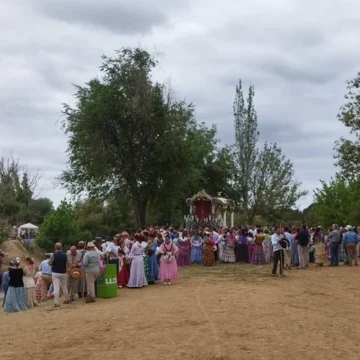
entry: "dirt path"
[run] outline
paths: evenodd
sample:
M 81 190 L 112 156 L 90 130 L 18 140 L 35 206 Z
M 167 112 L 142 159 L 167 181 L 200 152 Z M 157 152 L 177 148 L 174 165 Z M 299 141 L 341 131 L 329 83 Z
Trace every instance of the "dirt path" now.
M 7 256 L 4 260 L 3 265 L 0 272 L 1 272 L 8 268 L 8 262 L 11 260 L 15 260 L 16 257 L 20 257 L 22 265 L 23 263 L 24 265 L 26 256 L 30 254 L 29 253 L 22 244 L 19 240 L 9 240 L 7 241 L 6 241 L 2 244 L 1 249 L 2 250 L 7 254 Z M 38 265 L 43 259 L 40 254 L 40 250 L 36 247 L 35 251 L 36 252 L 30 256 L 34 257 L 36 265 Z
M 70 305 L 53 310 L 49 302 L 34 310 L 17 314 L 0 314 L 1 355 L 5 358 L 15 357 L 58 360 L 86 358 L 90 360 L 102 357 L 108 358 L 113 355 L 128 360 L 151 359 L 248 360 L 253 359 L 286 360 L 359 359 L 359 340 L 360 326 L 356 315 L 360 313 L 360 289 L 358 282 L 360 267 L 342 267 L 336 268 L 311 268 L 307 270 L 292 270 L 287 278 L 257 277 L 248 281 L 230 280 L 224 276 L 213 279 L 204 276 L 180 280 L 169 287 L 158 285 L 144 289 L 122 289 L 116 299 L 100 300 L 96 303 L 86 305 L 78 301 Z

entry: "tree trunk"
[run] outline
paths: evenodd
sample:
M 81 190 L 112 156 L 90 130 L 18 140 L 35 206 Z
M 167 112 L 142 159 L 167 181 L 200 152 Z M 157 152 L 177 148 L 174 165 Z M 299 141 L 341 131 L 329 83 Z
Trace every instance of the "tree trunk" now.
M 254 225 L 253 222 L 254 218 L 254 214 L 251 212 L 247 212 L 247 225 L 251 226 Z
M 146 221 L 146 217 L 147 203 L 148 203 L 147 199 L 142 199 L 136 198 L 134 199 L 134 203 L 136 218 L 137 224 L 140 229 L 142 229 L 145 227 Z

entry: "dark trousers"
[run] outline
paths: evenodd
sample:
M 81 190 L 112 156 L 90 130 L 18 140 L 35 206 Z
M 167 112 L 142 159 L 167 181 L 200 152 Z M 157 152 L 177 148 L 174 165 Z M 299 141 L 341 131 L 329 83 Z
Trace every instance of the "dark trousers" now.
M 330 245 L 331 261 L 331 265 L 338 265 L 339 263 L 339 250 L 340 244 L 338 243 L 332 242 Z
M 119 260 L 117 259 L 109 259 L 109 264 L 115 264 L 116 266 L 116 274 L 118 274 L 119 268 Z
M 284 271 L 284 252 L 283 250 L 280 250 L 273 252 L 273 266 L 272 273 L 274 276 L 277 272 L 278 261 L 279 263 L 280 261 L 280 274 L 283 275 Z
M 3 307 L 4 307 L 6 295 L 9 287 L 9 285 L 2 285 L 4 293 L 3 298 L 2 308 Z
M 214 251 L 214 256 L 216 262 L 219 258 L 218 255 L 218 246 L 220 245 L 216 245 L 216 251 Z

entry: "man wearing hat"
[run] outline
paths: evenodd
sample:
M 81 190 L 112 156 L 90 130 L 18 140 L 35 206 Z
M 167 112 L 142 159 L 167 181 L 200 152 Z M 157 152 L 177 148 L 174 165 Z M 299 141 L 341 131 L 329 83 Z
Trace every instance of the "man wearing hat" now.
M 76 273 L 75 270 L 78 270 L 81 266 L 81 261 L 82 257 L 81 253 L 77 250 L 76 246 L 72 246 L 68 252 L 67 250 L 67 287 L 70 299 L 70 301 L 74 301 L 74 297 L 76 292 L 78 292 L 78 284 L 79 272 Z
M 129 250 L 130 251 L 133 244 L 133 243 L 129 238 L 129 233 L 125 231 L 124 231 L 120 234 L 120 238 L 124 240 L 124 243 L 125 245 Z
M 357 235 L 351 225 L 348 225 L 346 228 L 347 231 L 344 236 L 343 243 L 345 250 L 346 248 L 347 261 L 349 266 L 352 266 L 352 261 L 353 259 L 356 266 L 357 264 L 357 251 L 356 246 L 358 242 Z
M 89 242 L 87 245 L 87 251 L 84 256 L 83 261 L 83 265 L 85 269 L 86 273 L 86 280 L 88 293 L 86 299 L 86 303 L 95 302 L 95 279 L 99 276 L 100 270 L 99 263 L 100 259 L 100 255 L 95 246 L 94 242 Z
M 102 255 L 104 250 L 103 251 L 102 243 L 103 245 L 103 241 L 101 237 L 95 237 L 94 243 L 95 247 L 96 250 L 98 251 L 100 255 Z

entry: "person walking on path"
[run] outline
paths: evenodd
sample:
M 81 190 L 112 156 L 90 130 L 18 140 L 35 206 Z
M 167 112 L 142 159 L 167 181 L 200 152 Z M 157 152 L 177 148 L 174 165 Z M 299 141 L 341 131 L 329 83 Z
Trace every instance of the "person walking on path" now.
M 66 253 L 62 251 L 62 243 L 55 243 L 55 250 L 54 254 L 50 257 L 49 264 L 52 269 L 52 278 L 54 289 L 54 307 L 59 307 L 59 303 L 60 289 L 61 287 L 65 299 L 64 304 L 70 304 L 69 297 L 67 287 L 67 280 L 66 276 L 67 266 L 67 257 Z

